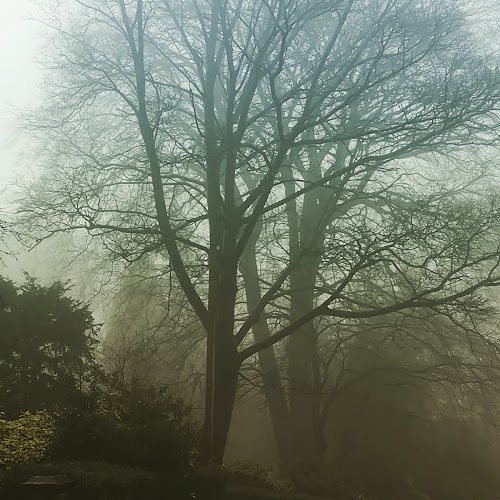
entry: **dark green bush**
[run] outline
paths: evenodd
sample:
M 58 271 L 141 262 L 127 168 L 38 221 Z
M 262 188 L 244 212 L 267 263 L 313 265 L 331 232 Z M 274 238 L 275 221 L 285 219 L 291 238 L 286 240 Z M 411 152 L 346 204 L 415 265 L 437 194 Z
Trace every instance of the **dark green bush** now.
M 193 460 L 198 436 L 195 428 L 189 419 L 189 410 L 182 401 L 171 396 L 166 389 L 128 387 L 116 385 L 87 396 L 80 406 L 65 414 L 59 416 L 57 423 L 58 431 L 56 443 L 52 452 L 53 458 L 58 461 L 77 460 L 93 461 L 94 460 L 154 470 L 168 470 L 177 475 L 188 468 Z
M 0 412 L 4 413 L 6 418 L 12 419 L 27 411 L 34 413 L 41 411 L 57 412 L 63 410 L 80 397 L 83 387 L 91 383 L 100 372 L 97 360 L 98 329 L 88 305 L 70 297 L 71 286 L 67 283 L 55 282 L 48 286 L 43 286 L 26 274 L 24 283 L 18 285 L 0 275 L 0 292 L 2 299 L 0 306 Z

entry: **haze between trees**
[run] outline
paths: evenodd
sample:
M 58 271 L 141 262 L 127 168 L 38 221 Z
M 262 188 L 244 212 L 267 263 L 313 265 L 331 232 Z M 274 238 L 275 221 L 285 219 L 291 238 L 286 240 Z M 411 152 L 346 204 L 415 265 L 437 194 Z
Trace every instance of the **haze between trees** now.
M 424 309 L 458 325 L 456 331 L 493 357 L 497 347 L 496 335 L 475 326 L 474 314 L 489 312 L 488 288 L 499 285 L 499 215 L 497 189 L 488 183 L 496 174 L 486 155 L 497 138 L 500 79 L 496 61 L 487 58 L 475 43 L 458 2 L 366 0 L 252 2 L 246 0 L 202 2 L 155 0 L 79 0 L 71 13 L 62 8 L 45 12 L 50 40 L 45 56 L 46 72 L 44 104 L 25 120 L 26 129 L 39 141 L 38 157 L 46 167 L 42 176 L 27 187 L 19 206 L 21 215 L 16 224 L 38 240 L 80 228 L 100 240 L 112 258 L 135 262 L 149 255 L 185 296 L 206 336 L 206 395 L 203 449 L 206 460 L 222 461 L 242 364 L 257 361 L 282 463 L 289 470 L 303 470 L 305 463 L 318 466 L 325 452 L 323 416 L 331 398 L 321 380 L 330 380 L 318 354 L 329 341 L 340 347 L 352 337 L 341 332 L 366 319 Z M 286 349 L 286 380 L 277 358 Z M 431 342 L 441 343 L 440 331 L 434 329 Z M 495 369 L 486 378 L 497 378 Z

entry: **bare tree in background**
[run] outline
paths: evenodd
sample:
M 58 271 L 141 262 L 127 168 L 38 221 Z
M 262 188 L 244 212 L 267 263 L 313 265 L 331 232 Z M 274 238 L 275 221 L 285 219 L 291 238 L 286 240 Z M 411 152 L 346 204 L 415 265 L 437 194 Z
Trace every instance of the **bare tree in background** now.
M 461 150 L 494 141 L 500 89 L 500 71 L 481 56 L 472 42 L 459 6 L 452 2 L 396 0 L 277 1 L 78 0 L 75 13 L 62 6 L 47 11 L 54 47 L 48 51 L 44 104 L 25 123 L 44 142 L 38 154 L 47 167 L 36 183 L 29 185 L 21 204 L 25 227 L 42 238 L 83 227 L 99 239 L 113 255 L 134 261 L 150 253 L 170 267 L 207 336 L 205 427 L 202 450 L 206 459 L 222 460 L 242 362 L 258 354 L 283 462 L 295 456 L 314 459 L 310 390 L 317 337 L 315 320 L 322 317 L 368 318 L 406 309 L 464 302 L 499 283 L 500 254 L 496 240 L 500 220 L 495 192 L 484 198 L 467 196 L 467 189 L 482 174 L 468 165 Z M 455 176 L 440 185 L 414 158 L 432 154 L 434 158 L 453 153 Z M 289 405 L 281 390 L 272 346 L 287 339 Z M 361 294 L 356 286 L 362 273 L 387 292 L 384 302 Z M 398 289 L 393 276 L 409 285 Z
M 187 304 L 182 292 L 169 278 L 169 274 L 163 275 L 163 269 L 155 269 L 151 259 L 145 258 L 130 265 L 117 281 L 117 291 L 104 317 L 105 336 L 102 345 L 103 360 L 108 370 L 122 382 L 128 383 L 132 381 L 141 386 L 160 385 L 168 385 L 170 391 L 185 400 L 191 405 L 199 406 L 201 400 L 203 373 L 204 334 L 196 318 Z

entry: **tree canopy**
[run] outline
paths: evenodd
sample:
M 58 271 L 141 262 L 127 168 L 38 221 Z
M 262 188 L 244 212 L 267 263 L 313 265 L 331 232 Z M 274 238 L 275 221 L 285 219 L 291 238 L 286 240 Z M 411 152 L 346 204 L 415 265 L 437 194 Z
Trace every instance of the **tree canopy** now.
M 97 367 L 96 355 L 95 351 L 97 327 L 88 306 L 69 296 L 70 286 L 66 283 L 57 282 L 44 287 L 28 276 L 23 284 L 17 285 L 5 278 L 0 278 L 0 294 L 2 298 L 2 304 L 0 308 L 0 386 L 2 393 L 0 409 L 9 416 L 15 416 L 25 411 L 49 410 L 53 411 L 64 410 L 67 405 L 71 404 L 89 382 Z

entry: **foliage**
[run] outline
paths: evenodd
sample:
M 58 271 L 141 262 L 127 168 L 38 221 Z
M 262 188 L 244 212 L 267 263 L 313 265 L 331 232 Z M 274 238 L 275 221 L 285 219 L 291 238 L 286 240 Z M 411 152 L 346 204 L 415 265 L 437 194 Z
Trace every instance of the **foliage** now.
M 157 475 L 151 472 L 125 466 L 121 466 L 102 462 L 66 462 L 62 463 L 54 463 L 38 464 L 32 463 L 15 465 L 7 469 L 5 475 L 2 489 L 12 495 L 20 491 L 18 485 L 35 475 L 52 475 L 65 474 L 76 480 L 76 486 L 79 497 L 86 498 L 93 496 L 102 500 L 117 500 L 149 498 L 164 498 L 165 491 L 170 485 Z
M 2 396 L 0 409 L 8 416 L 13 417 L 23 411 L 36 411 L 40 410 L 61 411 L 80 397 L 81 392 L 92 380 L 98 370 L 95 351 L 97 340 L 95 336 L 97 329 L 88 305 L 72 298 L 68 294 L 70 287 L 67 283 L 56 282 L 48 286 L 41 286 L 32 278 L 27 276 L 25 282 L 19 286 L 0 276 L 0 294 L 2 298 L 2 304 L 0 308 L 0 389 Z
M 309 467 L 301 473 L 296 471 L 293 475 L 292 479 L 294 487 L 301 492 L 314 495 L 325 495 L 332 496 L 336 498 L 350 498 L 350 493 L 354 498 L 358 497 L 352 493 L 352 488 L 347 487 L 340 478 L 337 470 L 333 475 L 331 471 L 320 468 L 314 470 Z
M 232 462 L 221 465 L 214 463 L 196 468 L 193 475 L 196 498 L 203 500 L 217 500 L 228 495 L 230 499 L 284 498 L 288 499 L 295 498 L 291 481 L 281 476 L 273 470 L 258 464 L 249 462 Z
M 62 462 L 64 463 L 28 464 L 15 464 L 6 471 L 3 486 L 0 482 L 0 495 L 14 499 L 16 491 L 20 491 L 15 487 L 35 475 L 49 475 L 66 474 L 77 480 L 77 497 L 89 498 L 93 496 L 101 500 L 160 499 L 165 498 L 168 491 L 168 498 L 173 498 L 177 500 L 194 498 L 188 493 L 190 488 L 188 484 L 177 485 L 169 478 L 152 472 L 125 466 L 121 466 L 100 462 Z M 238 484 L 228 488 L 228 498 L 232 500 L 255 500 L 259 499 L 280 500 L 318 500 L 300 494 L 283 491 L 279 492 Z
M 14 420 L 0 420 L 0 465 L 4 466 L 15 463 L 36 462 L 42 460 L 46 456 L 55 433 L 55 426 L 53 418 L 47 412 L 40 412 L 33 414 L 26 412 L 18 418 Z
M 279 492 L 292 492 L 294 488 L 292 482 L 287 478 L 282 476 L 272 469 L 252 462 L 243 461 L 241 462 L 233 462 L 225 463 L 224 468 L 230 476 L 240 479 L 250 480 L 257 485 Z
M 151 469 L 186 470 L 193 461 L 197 440 L 196 429 L 189 419 L 189 410 L 180 399 L 173 397 L 166 388 L 141 387 L 110 383 L 110 385 L 88 395 L 79 407 L 59 417 L 57 439 L 54 448 L 54 458 L 61 460 L 96 460 Z
M 118 485 L 129 486 L 138 481 L 154 478 L 154 473 L 126 466 L 122 466 L 101 462 L 64 462 L 60 463 L 46 463 L 42 464 L 28 463 L 13 466 L 9 468 L 7 474 L 9 482 L 14 483 L 21 482 L 34 475 L 50 475 L 67 474 L 82 484 L 91 487 L 100 487 L 105 484 L 110 485 Z

